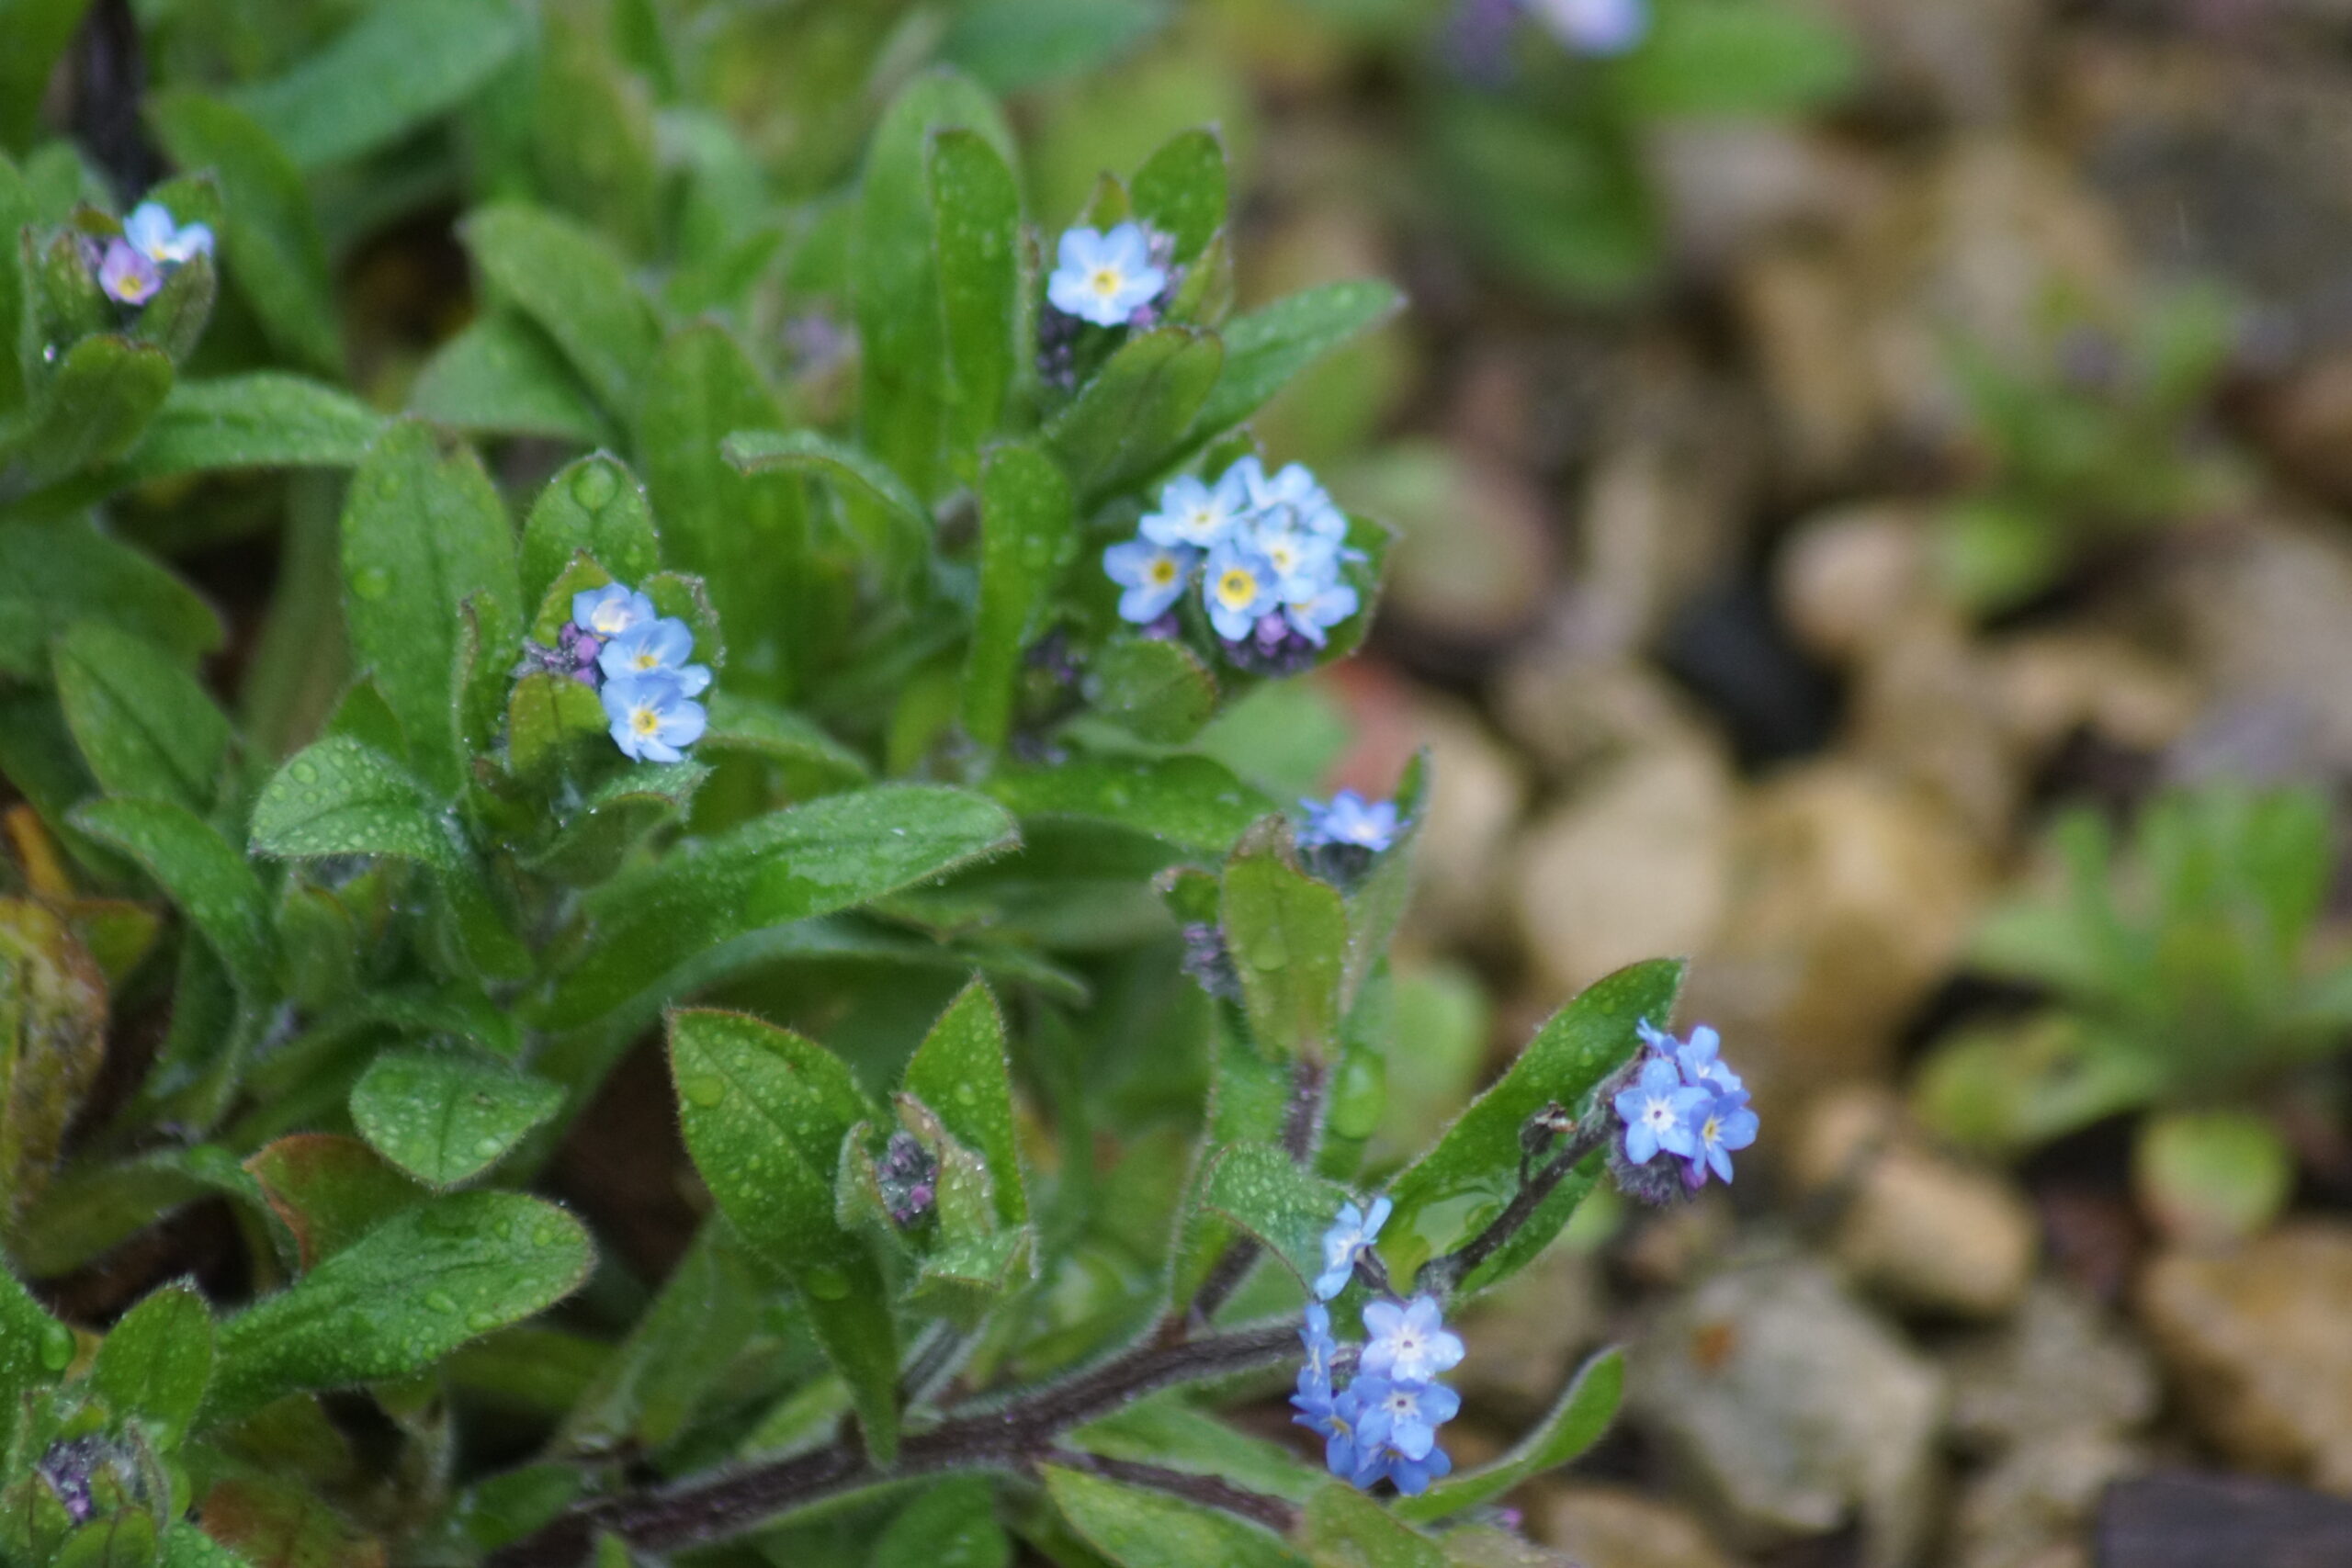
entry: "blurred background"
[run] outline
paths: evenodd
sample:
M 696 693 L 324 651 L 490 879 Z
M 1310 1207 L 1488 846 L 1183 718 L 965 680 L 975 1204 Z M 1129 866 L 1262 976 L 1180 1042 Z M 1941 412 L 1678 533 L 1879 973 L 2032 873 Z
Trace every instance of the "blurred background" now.
M 673 308 L 745 288 L 797 406 L 819 417 L 852 373 L 842 194 L 878 107 L 915 71 L 950 60 L 1009 96 L 1030 144 L 1031 209 L 1050 232 L 1175 130 L 1215 121 L 1235 166 L 1241 302 L 1367 273 L 1398 280 L 1411 310 L 1315 371 L 1259 423 L 1271 455 L 1311 463 L 1350 508 L 1390 519 L 1403 536 L 1368 654 L 1313 683 L 1270 687 L 1214 727 L 1213 750 L 1286 795 L 1346 785 L 1385 795 L 1416 747 L 1434 749 L 1437 784 L 1400 976 L 1389 1144 L 1411 1147 L 1566 995 L 1623 962 L 1668 952 L 1697 959 L 1682 1021 L 1720 1027 L 1765 1117 L 1737 1185 L 1662 1215 L 1586 1211 L 1567 1244 L 1471 1322 L 1462 1457 L 1500 1441 L 1596 1346 L 1634 1347 L 1631 1412 L 1598 1456 L 1519 1497 L 1532 1536 L 1594 1568 L 2248 1568 L 2351 1559 L 2352 1384 L 2352 1140 L 2343 1072 L 2352 1007 L 2340 809 L 2352 736 L 2352 3 L 2312 0 L 854 0 L 662 6 L 549 2 L 546 81 L 483 94 L 447 138 L 315 180 L 354 379 L 380 407 L 436 409 L 433 366 L 478 310 L 451 226 L 460 191 L 528 190 L 622 238 L 678 227 L 696 260 L 671 276 Z M 107 82 L 107 17 L 130 17 L 156 80 L 254 82 L 315 45 L 357 7 L 277 0 L 106 0 L 41 111 L 119 169 L 152 155 Z M 233 608 L 271 575 L 266 518 L 222 485 L 130 518 Z M 267 333 L 225 297 L 206 353 Z M 799 202 L 786 231 L 746 231 L 738 216 L 779 195 Z

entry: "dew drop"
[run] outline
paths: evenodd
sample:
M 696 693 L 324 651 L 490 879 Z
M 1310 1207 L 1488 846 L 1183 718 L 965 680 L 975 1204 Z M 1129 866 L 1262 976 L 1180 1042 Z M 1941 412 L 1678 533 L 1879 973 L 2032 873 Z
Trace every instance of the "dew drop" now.
M 383 569 L 371 567 L 363 570 L 354 575 L 351 584 L 354 592 L 362 599 L 369 601 L 380 601 L 390 592 L 390 578 Z
M 723 1080 L 716 1076 L 697 1075 L 685 1078 L 682 1087 L 687 1100 L 694 1104 L 705 1108 L 716 1107 L 727 1099 L 727 1087 Z
M 53 1323 L 43 1326 L 39 1355 L 44 1368 L 51 1371 L 62 1371 L 69 1365 L 73 1358 L 74 1344 L 72 1331 L 62 1325 Z
M 458 1308 L 458 1303 L 446 1292 L 435 1290 L 425 1296 L 424 1304 L 434 1311 L 443 1313 L 454 1313 Z
M 318 770 L 314 764 L 307 761 L 296 762 L 291 771 L 293 778 L 300 784 L 315 784 L 319 776 Z
M 584 467 L 574 478 L 571 487 L 572 496 L 580 505 L 591 511 L 599 511 L 611 502 L 617 487 L 617 482 L 610 468 L 600 462 Z
M 850 1283 L 846 1277 L 835 1269 L 820 1266 L 810 1269 L 805 1277 L 805 1288 L 810 1295 L 823 1301 L 838 1301 L 846 1297 L 850 1290 Z

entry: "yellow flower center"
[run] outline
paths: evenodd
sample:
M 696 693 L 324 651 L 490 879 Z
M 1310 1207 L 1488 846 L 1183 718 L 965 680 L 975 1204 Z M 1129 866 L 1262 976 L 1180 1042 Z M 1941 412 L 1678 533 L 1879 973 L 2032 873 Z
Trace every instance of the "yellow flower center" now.
M 1154 560 L 1148 572 L 1154 585 L 1163 587 L 1175 581 L 1177 573 L 1174 560 L 1162 557 Z
M 1122 288 L 1123 276 L 1119 269 L 1105 266 L 1096 269 L 1091 276 L 1091 284 L 1094 291 L 1106 298 L 1115 295 Z
M 642 650 L 635 657 L 634 663 L 636 668 L 642 671 L 649 671 L 658 668 L 660 661 L 658 656 L 650 650 Z
M 634 710 L 631 718 L 632 728 L 638 734 L 650 737 L 657 734 L 660 727 L 660 717 L 650 706 L 641 706 Z
M 1219 596 L 1229 606 L 1238 607 L 1246 605 L 1256 598 L 1257 591 L 1254 574 L 1242 568 L 1231 568 L 1220 576 L 1218 586 Z

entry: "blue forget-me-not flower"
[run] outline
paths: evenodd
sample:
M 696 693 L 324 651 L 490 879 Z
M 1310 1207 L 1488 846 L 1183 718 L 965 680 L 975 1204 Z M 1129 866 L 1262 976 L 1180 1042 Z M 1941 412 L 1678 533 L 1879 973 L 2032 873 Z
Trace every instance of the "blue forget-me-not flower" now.
M 1718 1095 L 1700 1111 L 1694 1130 L 1696 1153 L 1690 1157 L 1686 1180 L 1692 1188 L 1702 1186 L 1710 1170 L 1726 1184 L 1734 1179 L 1730 1153 L 1751 1145 L 1760 1125 L 1757 1113 L 1747 1107 L 1748 1096 L 1743 1089 Z
M 1061 312 L 1106 327 L 1124 325 L 1136 310 L 1149 304 L 1168 284 L 1167 269 L 1152 264 L 1148 236 L 1138 223 L 1125 221 L 1105 233 L 1086 226 L 1066 231 L 1058 242 L 1056 268 L 1048 279 L 1047 293 L 1050 303 Z
M 167 209 L 152 199 L 139 204 L 123 220 L 123 237 L 133 248 L 160 266 L 176 266 L 200 254 L 209 255 L 214 250 L 214 237 L 209 226 L 198 221 L 179 226 Z
M 600 694 L 614 741 L 630 759 L 667 763 L 681 761 L 684 748 L 700 739 L 707 725 L 705 708 L 686 695 L 673 673 L 658 671 L 649 674 L 630 674 L 606 680 Z
M 1281 602 L 1278 581 L 1271 563 L 1252 546 L 1228 538 L 1209 554 L 1204 595 L 1212 625 L 1219 637 L 1238 642 L 1250 636 L 1261 617 L 1275 610 Z
M 1708 1089 L 1688 1085 L 1674 1062 L 1660 1057 L 1647 1060 L 1634 1084 L 1615 1096 L 1614 1108 L 1626 1127 L 1625 1156 L 1634 1165 L 1645 1165 L 1660 1151 L 1688 1158 L 1696 1154 L 1695 1116 L 1713 1098 Z
M 616 637 L 640 624 L 659 619 L 659 612 L 648 596 L 619 583 L 611 583 L 600 588 L 575 592 L 571 609 L 572 622 L 584 630 L 605 639 Z
M 1302 846 L 1334 844 L 1352 845 L 1378 852 L 1389 849 L 1399 829 L 1399 816 L 1394 801 L 1369 803 L 1354 790 L 1340 790 L 1326 805 L 1306 797 L 1299 801 L 1305 818 L 1296 837 Z
M 1313 1282 L 1313 1292 L 1318 1301 L 1328 1301 L 1343 1292 L 1358 1259 L 1375 1239 L 1394 1209 L 1391 1201 L 1385 1196 L 1374 1199 L 1366 1210 L 1360 1210 L 1352 1201 L 1343 1204 L 1323 1238 L 1324 1269 Z
M 1222 543 L 1239 525 L 1250 508 L 1249 494 L 1237 471 L 1230 471 L 1213 485 L 1195 476 L 1180 476 L 1162 489 L 1157 510 L 1143 516 L 1138 528 L 1144 539 L 1169 547 L 1184 547 L 1204 550 Z
M 1394 1379 L 1368 1373 L 1351 1385 L 1361 1400 L 1363 1414 L 1361 1431 L 1365 1443 L 1390 1447 L 1407 1461 L 1426 1461 L 1436 1446 L 1436 1427 L 1452 1419 L 1460 1409 L 1459 1394 L 1443 1384 L 1423 1380 Z
M 1542 25 L 1573 53 L 1590 57 L 1606 58 L 1623 55 L 1636 48 L 1647 35 L 1651 21 L 1648 0 L 1531 0 L 1532 8 Z
M 161 288 L 164 279 L 163 270 L 153 260 L 122 239 L 108 240 L 96 274 L 101 291 L 120 304 L 142 306 Z
M 1403 1382 L 1422 1382 L 1449 1370 L 1461 1361 L 1465 1350 L 1460 1337 L 1444 1328 L 1442 1309 L 1434 1297 L 1423 1294 L 1406 1305 L 1384 1300 L 1367 1304 L 1362 1316 L 1368 1337 L 1362 1360 L 1364 1371 Z
M 1760 1126 L 1740 1076 L 1722 1060 L 1719 1032 L 1704 1024 L 1694 1028 L 1686 1043 L 1642 1020 L 1635 1025 L 1647 1051 L 1635 1084 L 1616 1097 L 1616 1109 L 1626 1122 L 1625 1156 L 1633 1164 L 1644 1164 L 1659 1147 L 1685 1160 L 1684 1183 L 1693 1190 L 1703 1185 L 1710 1173 L 1727 1182 L 1734 1179 L 1731 1153 L 1751 1145 Z
M 672 763 L 707 730 L 708 715 L 696 698 L 712 684 L 712 671 L 692 661 L 694 632 L 683 619 L 662 616 L 650 597 L 620 582 L 574 592 L 570 621 L 560 628 L 554 645 L 528 644 L 518 674 L 543 671 L 582 682 L 598 691 L 613 741 L 630 759 Z
M 1199 550 L 1136 538 L 1107 547 L 1102 559 L 1107 575 L 1125 589 L 1117 609 L 1123 620 L 1147 626 L 1166 613 L 1182 596 L 1201 557 Z
M 694 636 L 684 622 L 672 616 L 637 623 L 607 640 L 598 656 L 598 666 L 606 679 L 666 672 L 673 678 L 683 696 L 695 697 L 709 686 L 712 677 L 708 667 L 686 662 L 692 657 Z

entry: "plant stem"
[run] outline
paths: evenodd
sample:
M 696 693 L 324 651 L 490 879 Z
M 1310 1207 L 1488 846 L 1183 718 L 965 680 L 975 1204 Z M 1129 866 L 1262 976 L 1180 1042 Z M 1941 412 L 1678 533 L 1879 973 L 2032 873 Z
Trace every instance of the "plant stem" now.
M 1573 1131 L 1565 1147 L 1529 1177 L 1524 1178 L 1513 1198 L 1498 1214 L 1471 1240 L 1453 1252 L 1428 1260 L 1415 1275 L 1415 1290 L 1440 1295 L 1449 1293 L 1531 1221 L 1561 1181 L 1586 1158 L 1608 1143 L 1616 1131 L 1613 1122 L 1603 1114 L 1588 1119 L 1594 1124 Z
M 1079 1470 L 1168 1494 L 1247 1517 L 1279 1534 L 1288 1535 L 1297 1524 L 1298 1509 L 1285 1500 L 1238 1487 L 1217 1477 L 1171 1470 L 1160 1466 L 1058 1449 L 1047 1456 L 1046 1462 L 1066 1468 Z
M 938 1426 L 905 1438 L 896 1464 L 879 1470 L 853 1444 L 841 1440 L 801 1455 L 692 1484 L 630 1494 L 583 1505 L 492 1556 L 491 1568 L 570 1568 L 583 1560 L 598 1530 L 611 1533 L 633 1547 L 652 1551 L 674 1551 L 729 1539 L 793 1507 L 879 1483 L 957 1470 L 1023 1468 L 1055 1449 L 1059 1435 L 1159 1389 L 1267 1366 L 1291 1356 L 1296 1346 L 1295 1326 L 1285 1322 L 1170 1346 L 1148 1341 L 1065 1381 L 995 1406 L 952 1416 Z
M 1295 1163 L 1304 1165 L 1313 1155 L 1321 1125 L 1328 1074 L 1322 1063 L 1303 1057 L 1295 1066 L 1280 1143 Z M 1255 1241 L 1244 1235 L 1233 1241 L 1217 1259 L 1187 1310 L 1162 1327 L 1164 1335 L 1172 1337 L 1188 1331 L 1190 1325 L 1206 1325 L 1247 1277 L 1261 1250 Z

